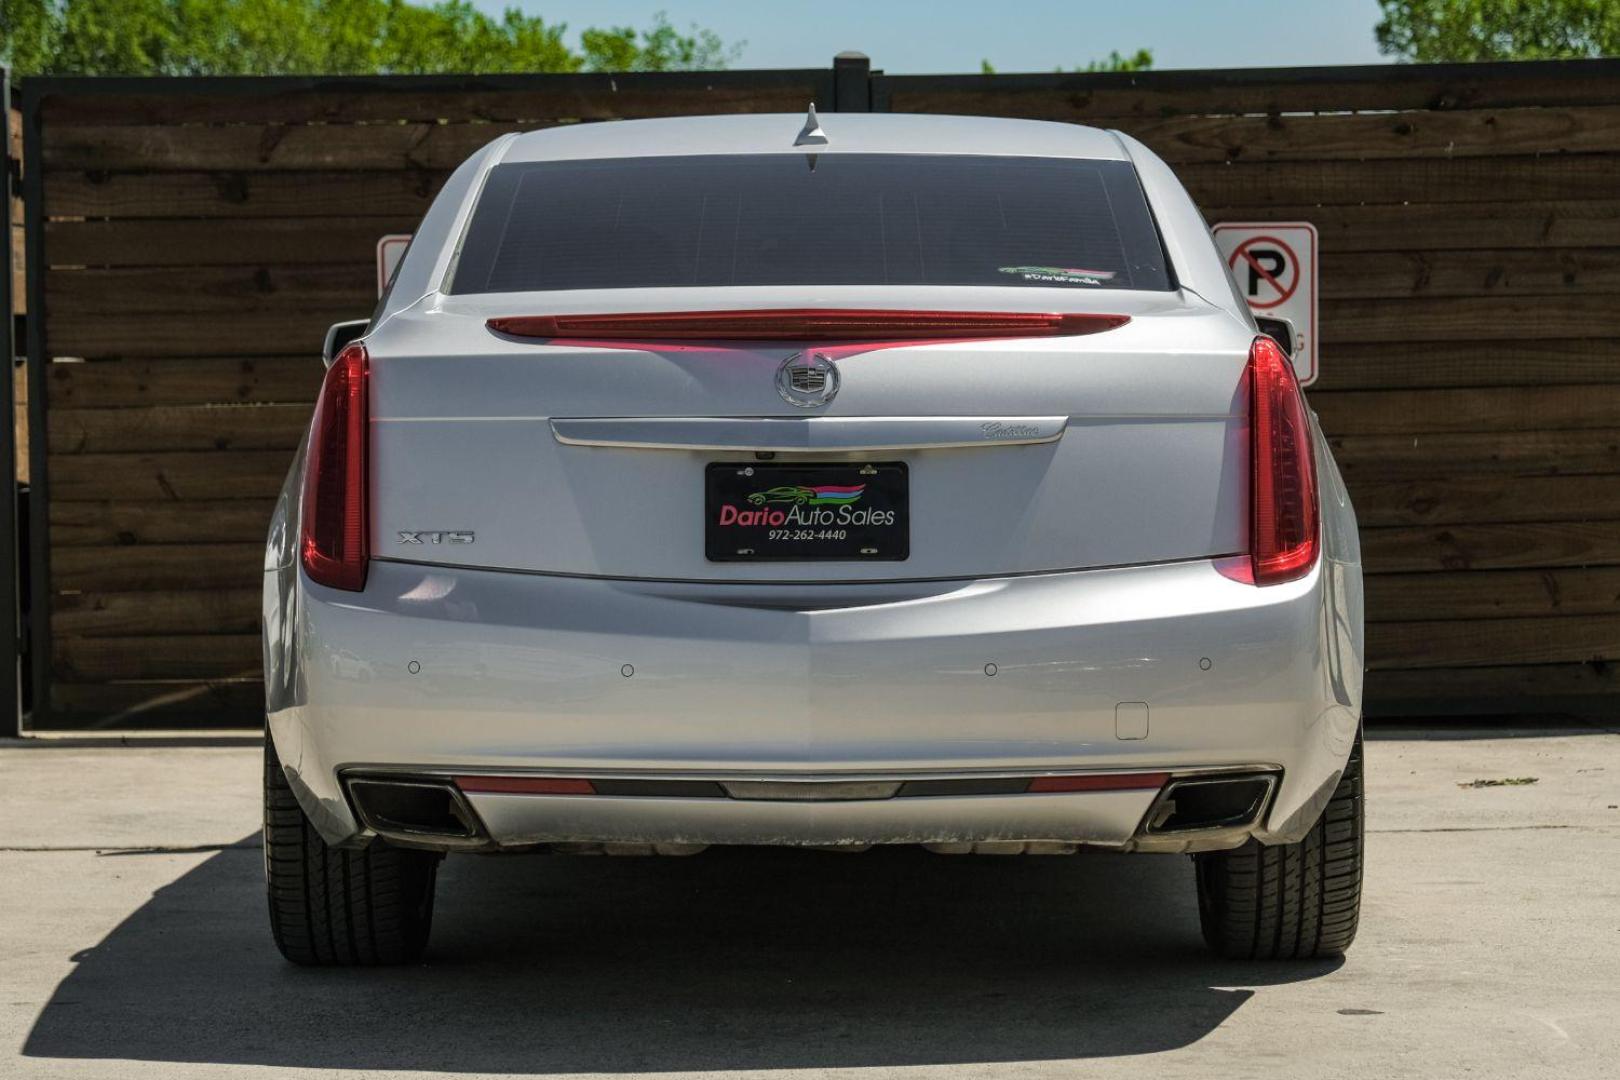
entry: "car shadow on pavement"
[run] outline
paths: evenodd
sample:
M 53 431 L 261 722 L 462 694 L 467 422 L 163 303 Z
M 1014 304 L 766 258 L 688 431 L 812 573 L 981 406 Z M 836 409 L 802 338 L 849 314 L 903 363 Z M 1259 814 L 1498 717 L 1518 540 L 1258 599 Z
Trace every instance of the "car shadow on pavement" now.
M 360 1069 L 530 1073 L 688 1071 L 1017 1062 L 1153 1053 L 1192 1044 L 1215 1029 L 1262 985 L 1318 978 L 1338 963 L 1232 964 L 1210 959 L 1200 943 L 1190 861 L 1180 857 L 945 857 L 906 848 L 853 854 L 717 849 L 688 858 L 456 857 L 443 866 L 433 944 L 424 965 L 394 970 L 306 970 L 287 965 L 274 950 L 267 930 L 259 851 L 250 836 L 165 886 L 98 944 L 84 949 L 32 1027 L 23 1050 L 27 1056 Z

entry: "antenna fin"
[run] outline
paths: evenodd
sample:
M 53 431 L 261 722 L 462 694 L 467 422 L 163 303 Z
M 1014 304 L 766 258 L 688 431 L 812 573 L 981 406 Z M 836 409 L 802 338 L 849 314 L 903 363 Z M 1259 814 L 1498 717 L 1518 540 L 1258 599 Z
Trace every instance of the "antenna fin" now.
M 804 125 L 794 141 L 794 146 L 815 145 L 825 145 L 829 143 L 829 138 L 821 128 L 813 102 L 809 107 L 808 114 Z

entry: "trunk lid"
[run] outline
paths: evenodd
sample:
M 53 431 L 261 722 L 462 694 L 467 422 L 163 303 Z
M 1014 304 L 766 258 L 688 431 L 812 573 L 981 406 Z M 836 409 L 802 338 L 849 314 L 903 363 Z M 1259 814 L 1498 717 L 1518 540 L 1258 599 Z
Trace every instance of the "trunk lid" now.
M 389 319 L 372 334 L 372 555 L 395 560 L 521 571 L 633 578 L 721 581 L 847 581 L 978 577 L 1212 557 L 1246 549 L 1247 435 L 1242 388 L 1251 332 L 1231 316 L 1188 293 L 1109 292 L 1087 293 L 1086 309 L 1130 315 L 1127 325 L 1087 336 L 829 347 L 812 342 L 529 342 L 491 333 L 487 318 L 524 312 L 518 297 L 440 298 Z M 705 470 L 716 463 L 904 464 L 909 497 L 909 551 L 898 561 L 713 561 L 706 552 Z M 784 359 L 808 349 L 831 354 L 840 384 L 835 398 L 813 409 L 792 405 L 777 388 L 777 371 Z M 1027 290 L 1017 300 L 1027 310 L 1072 310 L 1075 294 Z M 680 304 L 662 290 L 658 311 L 719 306 L 710 288 Z M 872 302 L 871 291 L 821 290 L 817 303 Z M 964 311 L 1005 306 L 1005 290 L 999 296 L 958 296 Z M 782 306 L 802 306 L 804 290 L 792 290 Z M 771 307 L 774 298 L 755 289 L 750 302 Z M 611 298 L 618 310 L 634 310 L 621 291 Z

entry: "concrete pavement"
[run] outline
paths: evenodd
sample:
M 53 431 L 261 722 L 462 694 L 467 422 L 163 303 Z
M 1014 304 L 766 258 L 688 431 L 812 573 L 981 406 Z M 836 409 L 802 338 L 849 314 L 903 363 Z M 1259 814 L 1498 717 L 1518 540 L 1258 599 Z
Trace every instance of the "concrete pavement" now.
M 1615 728 L 1447 730 L 1441 738 L 1383 728 L 1368 743 L 1370 854 L 1361 938 L 1344 963 L 1228 964 L 1205 957 L 1198 936 L 1190 863 L 1182 857 L 940 857 L 907 850 L 866 854 L 718 851 L 687 859 L 453 858 L 446 864 L 429 963 L 406 971 L 304 971 L 283 964 L 268 940 L 257 835 L 259 750 L 253 746 L 0 744 L 0 1076 L 83 1078 L 379 1076 L 609 1074 L 979 1077 L 1614 1077 L 1620 1045 L 1620 735 Z M 1461 786 L 1534 776 L 1533 785 Z

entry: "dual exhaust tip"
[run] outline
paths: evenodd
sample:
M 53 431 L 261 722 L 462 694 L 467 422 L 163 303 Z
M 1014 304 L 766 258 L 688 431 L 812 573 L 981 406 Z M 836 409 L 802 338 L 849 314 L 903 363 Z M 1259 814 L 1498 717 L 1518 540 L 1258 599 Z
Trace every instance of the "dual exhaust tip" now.
M 445 847 L 483 847 L 491 841 L 480 820 L 460 790 L 448 780 L 404 778 L 351 777 L 347 783 L 351 801 L 363 824 L 379 836 L 398 843 Z
M 363 824 L 377 835 L 397 843 L 441 848 L 480 848 L 494 843 L 454 778 L 352 776 L 346 781 L 351 801 Z M 1185 834 L 1205 835 L 1254 827 L 1268 807 L 1280 775 L 1274 771 L 1166 776 L 1138 832 L 1150 836 Z M 999 794 L 1012 792 L 931 792 L 927 794 Z M 1035 792 L 1054 789 L 1030 785 L 1020 790 Z M 659 795 L 670 796 L 677 792 L 659 790 Z
M 1279 774 L 1267 772 L 1263 773 L 1203 775 L 1172 779 L 1159 794 L 1144 820 L 1142 832 L 1149 835 L 1202 834 L 1250 827 L 1257 823 L 1269 805 Z

